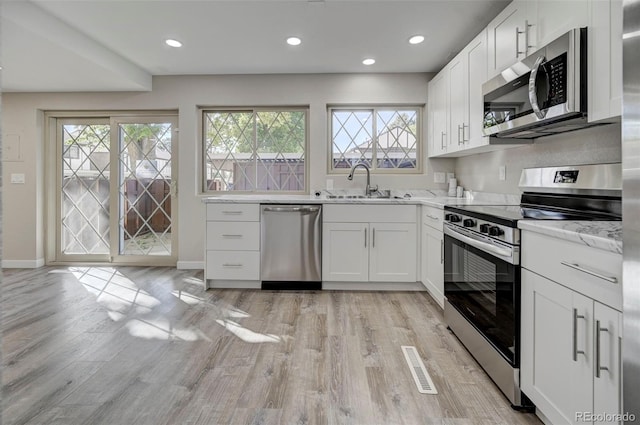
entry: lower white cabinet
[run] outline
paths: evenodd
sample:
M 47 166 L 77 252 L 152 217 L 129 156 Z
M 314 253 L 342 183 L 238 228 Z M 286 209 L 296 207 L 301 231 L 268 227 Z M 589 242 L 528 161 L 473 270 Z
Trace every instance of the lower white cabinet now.
M 522 231 L 521 357 L 521 389 L 534 402 L 538 411 L 552 424 L 621 423 L 615 420 L 621 412 L 621 320 L 622 296 L 621 289 L 622 255 L 577 243 L 529 231 Z
M 522 390 L 553 424 L 601 423 L 586 420 L 585 414 L 618 414 L 620 410 L 621 391 L 620 380 L 621 365 L 620 360 L 620 312 L 525 269 L 522 269 L 522 343 L 521 370 Z
M 417 280 L 417 207 L 413 205 L 325 205 L 323 212 L 323 243 L 322 276 L 324 282 L 411 282 L 415 284 Z
M 422 260 L 421 277 L 422 283 L 441 308 L 444 308 L 444 254 L 443 250 L 444 238 L 442 230 L 439 230 L 426 224 L 422 224 L 422 242 L 421 256 Z
M 323 230 L 323 281 L 372 282 L 416 282 L 416 224 L 398 223 L 331 223 L 324 223 Z
M 205 240 L 205 262 L 204 283 L 205 289 L 212 287 L 216 288 L 239 287 L 259 287 L 260 273 L 260 209 L 258 204 L 207 203 L 206 207 Z
M 444 209 L 423 205 L 422 208 L 421 259 L 421 280 L 423 285 L 427 290 L 433 299 L 439 304 L 441 308 L 444 308 L 444 237 L 443 233 L 444 213 Z

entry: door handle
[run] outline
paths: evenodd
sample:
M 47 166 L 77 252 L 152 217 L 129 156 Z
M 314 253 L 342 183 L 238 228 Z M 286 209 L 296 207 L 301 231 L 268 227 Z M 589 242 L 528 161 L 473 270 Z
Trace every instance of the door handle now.
M 533 110 L 535 114 L 538 119 L 542 119 L 546 116 L 547 110 L 541 110 L 539 106 L 538 101 L 536 83 L 537 74 L 542 63 L 546 58 L 543 56 L 539 56 L 536 60 L 534 65 L 531 71 L 529 81 L 529 99 Z
M 463 127 L 462 125 L 458 125 L 458 145 L 460 145 L 463 141 L 464 143 L 464 132 L 462 138 L 460 132 L 463 131 Z
M 375 248 L 375 228 L 373 228 L 372 231 L 372 248 Z
M 441 132 L 441 147 L 442 149 L 446 149 L 446 145 L 444 141 L 444 137 L 446 133 L 445 132 Z
M 367 245 L 367 228 L 365 228 L 364 231 L 364 246 L 366 249 Z
M 444 262 L 444 240 L 441 240 L 441 264 L 445 263 Z
M 519 27 L 517 27 L 515 28 L 516 32 L 516 45 L 515 43 L 516 49 L 516 58 L 519 58 L 519 55 L 522 54 L 526 54 L 526 52 L 523 52 L 519 50 L 519 38 L 520 34 L 522 34 L 526 32 L 527 31 L 520 31 Z
M 577 361 L 577 354 L 581 354 L 586 356 L 585 351 L 577 349 L 578 342 L 577 339 L 577 319 L 585 319 L 585 315 L 579 315 L 576 307 L 573 310 L 573 339 L 572 337 L 573 343 L 573 361 Z
M 608 328 L 601 328 L 599 319 L 596 322 L 596 332 L 595 339 L 596 337 L 595 351 L 596 349 L 595 356 L 595 377 L 600 379 L 600 372 L 603 370 L 609 371 L 608 367 L 601 366 L 601 355 L 600 351 L 601 347 L 601 338 L 600 336 L 601 332 L 609 332 Z
M 564 261 L 560 263 L 563 265 L 582 272 L 591 275 L 609 282 L 615 284 L 619 283 L 616 277 L 609 277 L 592 270 L 590 270 L 576 263 L 569 263 Z

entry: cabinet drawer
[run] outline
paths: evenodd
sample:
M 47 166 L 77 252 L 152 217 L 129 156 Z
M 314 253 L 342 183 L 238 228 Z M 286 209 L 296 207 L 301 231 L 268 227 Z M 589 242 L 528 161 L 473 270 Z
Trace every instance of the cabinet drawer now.
M 434 207 L 423 205 L 422 208 L 422 217 L 423 223 L 438 230 L 443 231 L 444 211 L 445 210 Z
M 233 222 L 211 221 L 207 223 L 206 248 L 209 250 L 235 250 L 240 251 L 244 250 L 253 251 L 258 251 L 260 246 L 260 222 Z
M 416 205 L 372 205 L 368 204 L 362 205 L 340 205 L 328 204 L 323 207 L 323 222 L 378 222 L 401 223 L 416 223 L 417 218 Z
M 620 311 L 622 307 L 622 293 L 621 289 L 622 275 L 622 255 L 528 231 L 522 231 L 522 266 L 525 268 Z
M 206 220 L 211 221 L 259 221 L 260 209 L 258 204 L 243 204 L 221 203 L 219 204 L 207 204 L 206 216 Z
M 257 251 L 206 251 L 206 279 L 235 280 L 260 280 L 260 253 Z

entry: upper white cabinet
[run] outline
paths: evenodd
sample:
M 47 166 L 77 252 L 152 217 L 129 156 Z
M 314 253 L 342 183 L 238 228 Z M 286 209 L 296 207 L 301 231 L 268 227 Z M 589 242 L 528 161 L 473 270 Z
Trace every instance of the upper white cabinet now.
M 498 74 L 513 64 L 531 54 L 539 48 L 554 40 L 568 31 L 575 28 L 589 26 L 590 3 L 594 1 L 609 1 L 607 0 L 513 0 L 488 26 L 488 74 L 490 78 Z
M 589 0 L 590 10 L 588 49 L 589 60 L 588 73 L 588 117 L 590 122 L 599 121 L 621 116 L 622 108 L 622 0 Z
M 429 118 L 433 126 L 430 135 L 429 157 L 442 156 L 452 156 L 461 151 L 486 144 L 487 140 L 482 134 L 482 122 L 483 108 L 482 85 L 487 80 L 487 38 L 485 30 L 470 43 L 429 83 L 429 105 L 430 111 Z
M 532 32 L 532 28 L 535 23 L 531 18 L 530 10 L 534 5 L 534 1 L 514 0 L 487 26 L 488 44 L 488 73 L 489 79 L 514 63 L 522 59 L 535 50 L 534 40 L 535 36 Z
M 444 69 L 429 82 L 428 91 L 428 138 L 429 140 L 427 152 L 429 157 L 441 155 L 448 151 L 449 137 L 449 78 L 449 74 L 448 69 Z

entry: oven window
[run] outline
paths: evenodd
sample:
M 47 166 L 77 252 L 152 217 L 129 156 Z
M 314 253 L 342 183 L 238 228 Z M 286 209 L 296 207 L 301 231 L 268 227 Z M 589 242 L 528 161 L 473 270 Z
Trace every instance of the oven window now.
M 486 337 L 512 365 L 516 366 L 517 329 L 519 325 L 517 309 L 519 311 L 519 268 L 476 248 L 445 235 L 445 295 L 449 303 Z

